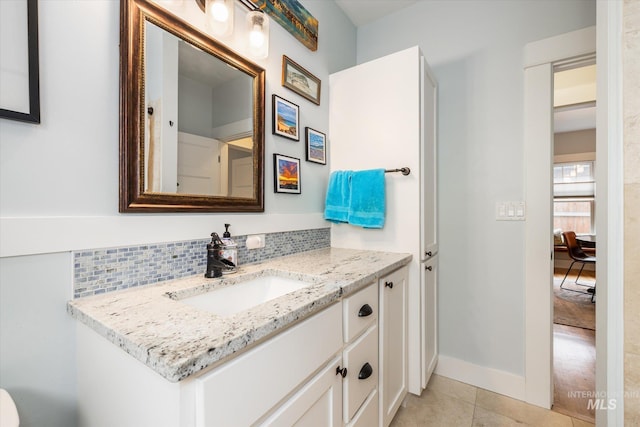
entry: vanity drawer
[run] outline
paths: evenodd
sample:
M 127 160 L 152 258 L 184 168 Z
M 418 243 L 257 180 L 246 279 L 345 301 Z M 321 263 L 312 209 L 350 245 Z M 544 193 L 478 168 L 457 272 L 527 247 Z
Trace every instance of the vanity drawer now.
M 347 343 L 351 341 L 369 326 L 375 323 L 378 316 L 378 288 L 373 282 L 372 284 L 343 300 L 343 313 L 344 321 L 343 326 L 344 342 Z
M 343 357 L 344 366 L 347 367 L 347 375 L 344 380 L 343 399 L 343 405 L 344 411 L 343 415 L 345 423 L 350 421 L 367 397 L 377 387 L 378 381 L 378 326 L 374 324 L 360 337 L 351 345 L 344 350 Z
M 376 389 L 367 398 L 351 421 L 345 426 L 350 427 L 369 427 L 378 425 L 379 409 L 379 397 Z
M 342 346 L 340 328 L 342 317 L 340 303 L 334 305 L 307 319 L 215 369 L 195 379 L 196 427 L 219 426 L 251 425 L 261 418 L 288 395 L 296 390 L 309 377 L 339 352 Z

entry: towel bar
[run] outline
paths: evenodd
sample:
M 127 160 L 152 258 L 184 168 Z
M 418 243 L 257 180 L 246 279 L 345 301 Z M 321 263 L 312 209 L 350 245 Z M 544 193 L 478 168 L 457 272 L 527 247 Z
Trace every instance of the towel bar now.
M 402 172 L 403 175 L 406 176 L 410 174 L 410 172 L 411 172 L 409 167 L 401 167 L 403 168 L 393 169 L 387 169 L 386 168 L 385 173 Z

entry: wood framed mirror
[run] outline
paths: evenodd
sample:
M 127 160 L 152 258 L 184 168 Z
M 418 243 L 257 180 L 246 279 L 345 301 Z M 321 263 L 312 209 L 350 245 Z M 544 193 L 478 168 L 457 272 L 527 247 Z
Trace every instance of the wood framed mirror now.
M 122 0 L 121 4 L 120 69 L 120 212 L 264 212 L 264 143 L 265 71 L 166 10 L 148 0 Z

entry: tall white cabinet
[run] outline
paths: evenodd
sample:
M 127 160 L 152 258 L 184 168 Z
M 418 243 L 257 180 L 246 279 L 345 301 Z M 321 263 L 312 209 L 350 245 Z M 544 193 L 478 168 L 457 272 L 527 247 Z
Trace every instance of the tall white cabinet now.
M 398 382 L 404 385 L 404 392 L 419 394 L 426 385 L 437 361 L 437 262 L 438 258 L 437 211 L 437 136 L 436 123 L 437 101 L 437 83 L 419 48 L 413 47 L 330 75 L 330 115 L 329 150 L 331 170 L 358 170 L 378 168 L 391 169 L 410 167 L 411 173 L 407 176 L 397 173 L 386 173 L 386 221 L 383 229 L 365 229 L 347 224 L 331 224 L 331 246 L 339 247 L 412 253 L 413 259 L 409 265 L 404 302 L 395 301 L 385 307 L 384 294 L 381 290 L 381 317 L 394 318 L 406 315 L 406 351 L 402 356 L 407 370 L 398 369 L 398 375 L 406 375 Z M 382 416 L 384 425 L 391 421 Z M 403 307 L 406 313 L 396 313 Z M 381 412 L 386 402 L 381 400 Z M 385 392 L 380 390 L 382 400 Z

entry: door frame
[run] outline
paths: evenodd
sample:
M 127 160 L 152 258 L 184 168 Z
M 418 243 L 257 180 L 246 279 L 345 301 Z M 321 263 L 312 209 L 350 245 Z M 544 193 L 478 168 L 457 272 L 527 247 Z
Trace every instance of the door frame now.
M 604 396 L 623 396 L 623 379 L 621 367 L 623 363 L 622 298 L 622 249 L 623 243 L 622 222 L 619 207 L 623 199 L 621 180 L 622 162 L 622 150 L 620 38 L 615 39 L 621 27 L 621 2 L 598 1 L 597 6 L 597 27 L 591 27 L 527 44 L 525 48 L 524 135 L 525 175 L 525 198 L 527 202 L 527 219 L 525 223 L 525 401 L 546 408 L 551 408 L 553 396 L 552 369 L 552 290 L 553 254 L 551 201 L 552 197 L 552 156 L 553 120 L 552 99 L 554 63 L 592 54 L 597 51 L 597 97 L 598 101 L 597 122 L 598 193 L 596 197 L 596 216 L 598 235 L 598 308 L 596 318 L 596 391 Z M 596 411 L 597 425 L 623 425 L 623 402 L 618 402 L 615 409 Z M 539 230 L 550 230 L 546 234 Z

